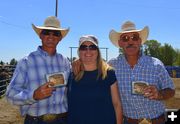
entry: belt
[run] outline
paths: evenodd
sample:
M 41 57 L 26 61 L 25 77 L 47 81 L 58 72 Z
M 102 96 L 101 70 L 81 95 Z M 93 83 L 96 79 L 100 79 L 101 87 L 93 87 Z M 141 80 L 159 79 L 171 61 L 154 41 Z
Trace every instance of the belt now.
M 138 119 L 136 119 L 126 117 L 124 117 L 127 121 L 129 124 L 160 124 L 165 123 L 165 115 L 163 114 L 158 117 L 153 119 L 144 118 Z
M 51 122 L 61 118 L 66 118 L 68 113 L 66 111 L 65 113 L 55 114 L 47 114 L 39 116 L 36 116 L 26 115 L 27 118 L 32 120 L 36 120 L 37 121 L 38 120 L 46 122 Z

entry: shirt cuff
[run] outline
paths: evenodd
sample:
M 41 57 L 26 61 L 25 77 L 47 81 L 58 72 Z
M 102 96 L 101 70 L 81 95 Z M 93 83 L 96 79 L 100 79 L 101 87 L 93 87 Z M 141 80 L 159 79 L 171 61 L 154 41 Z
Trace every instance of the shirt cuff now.
M 28 104 L 32 104 L 36 102 L 38 102 L 34 99 L 33 98 L 34 91 L 32 91 L 28 94 L 28 98 L 27 102 Z

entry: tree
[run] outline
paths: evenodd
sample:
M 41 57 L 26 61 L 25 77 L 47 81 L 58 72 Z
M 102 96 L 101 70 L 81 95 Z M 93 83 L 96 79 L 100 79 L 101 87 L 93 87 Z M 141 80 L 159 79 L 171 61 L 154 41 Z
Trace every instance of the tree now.
M 180 57 L 178 60 L 177 55 L 179 55 L 175 53 L 177 53 L 173 48 L 172 46 L 166 43 L 165 42 L 164 46 L 161 46 L 160 42 L 159 44 L 158 41 L 154 40 L 149 40 L 145 42 L 143 46 L 144 50 L 144 53 L 147 55 L 149 55 L 157 58 L 161 60 L 165 65 L 169 65 L 172 66 L 175 62 L 175 61 L 180 61 Z M 179 63 L 177 62 L 176 62 L 176 64 Z
M 180 49 L 176 49 L 175 52 L 176 59 L 173 65 L 180 66 Z
M 176 58 L 175 53 L 175 51 L 172 46 L 166 43 L 165 42 L 164 46 L 160 47 L 160 51 L 159 49 L 160 54 L 159 59 L 165 64 L 163 65 L 168 65 L 172 66 L 175 61 L 175 56 Z
M 157 40 L 147 40 L 144 44 L 143 46 L 145 55 L 149 55 L 154 57 L 159 58 L 159 49 L 161 45 L 160 42 L 159 44 Z
M 0 61 L 0 65 L 4 65 L 4 62 L 2 61 Z
M 16 65 L 17 63 L 17 61 L 13 58 L 12 60 L 11 58 L 10 65 Z

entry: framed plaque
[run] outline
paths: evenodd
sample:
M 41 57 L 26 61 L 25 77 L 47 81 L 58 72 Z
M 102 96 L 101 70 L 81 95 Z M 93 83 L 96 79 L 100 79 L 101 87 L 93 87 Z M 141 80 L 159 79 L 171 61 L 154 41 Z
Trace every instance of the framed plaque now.
M 143 81 L 133 81 L 132 84 L 132 92 L 133 94 L 142 95 L 144 94 L 144 90 L 143 92 L 144 88 L 146 88 L 149 84 L 147 82 Z
M 54 85 L 51 87 L 57 87 L 66 85 L 67 83 L 65 79 L 65 76 L 63 72 L 57 72 L 59 73 L 55 73 L 47 74 L 46 77 L 48 82 L 53 82 Z

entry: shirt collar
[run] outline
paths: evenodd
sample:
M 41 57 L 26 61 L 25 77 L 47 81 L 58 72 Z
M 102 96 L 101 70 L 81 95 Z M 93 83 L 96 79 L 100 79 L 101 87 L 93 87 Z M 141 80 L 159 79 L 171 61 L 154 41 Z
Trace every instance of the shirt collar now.
M 41 55 L 45 56 L 49 56 L 49 54 L 45 51 L 42 49 L 42 46 L 38 46 L 37 52 L 38 51 Z M 56 56 L 57 53 L 55 52 L 56 53 L 52 56 Z
M 135 65 L 143 65 L 141 64 L 145 63 L 145 59 L 144 59 L 146 55 L 142 52 L 139 57 L 138 60 L 137 64 Z M 120 54 L 118 58 L 125 64 L 125 63 L 128 64 L 127 60 L 124 54 L 121 54 L 121 56 Z

